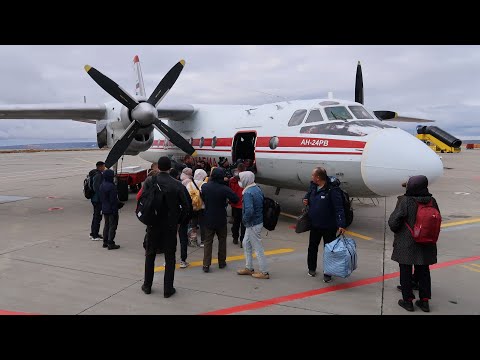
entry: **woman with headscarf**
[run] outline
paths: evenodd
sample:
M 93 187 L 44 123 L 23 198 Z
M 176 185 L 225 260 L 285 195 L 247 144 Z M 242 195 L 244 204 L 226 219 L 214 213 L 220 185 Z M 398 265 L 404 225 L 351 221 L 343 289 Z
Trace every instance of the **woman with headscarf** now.
M 408 311 L 414 311 L 413 302 L 414 297 L 412 286 L 412 266 L 415 266 L 415 274 L 418 282 L 420 299 L 414 303 L 421 309 L 426 312 L 430 312 L 429 303 L 429 299 L 431 299 L 431 282 L 429 265 L 437 263 L 437 248 L 436 244 L 425 244 L 417 243 L 408 227 L 413 229 L 416 219 L 418 204 L 427 204 L 431 201 L 433 207 L 439 211 L 438 205 L 435 199 L 429 192 L 428 187 L 428 178 L 422 175 L 410 177 L 406 185 L 406 194 L 399 196 L 395 209 L 390 216 L 388 222 L 389 227 L 394 233 L 393 251 L 391 259 L 399 263 L 400 271 L 400 279 L 402 294 L 402 298 L 398 302 L 399 305 Z
M 205 206 L 201 197 L 201 188 L 207 175 L 205 171 L 201 169 L 197 169 L 194 174 L 193 181 L 190 181 L 186 186 L 187 189 L 192 199 L 193 213 L 188 232 L 189 246 L 194 247 L 198 247 L 197 232 L 198 227 L 200 227 L 200 236 L 201 240 L 200 247 L 203 247 L 205 236 L 205 228 L 203 224 Z
M 183 169 L 181 174 L 180 176 L 180 180 L 185 187 L 187 187 L 188 183 L 190 183 L 192 180 L 193 176 L 192 169 L 187 167 Z
M 244 189 L 242 193 L 243 199 L 242 220 L 246 229 L 245 235 L 243 240 L 243 244 L 246 261 L 246 267 L 237 271 L 237 275 L 250 275 L 259 279 L 269 279 L 269 274 L 266 259 L 264 253 L 264 249 L 261 237 L 261 231 L 263 227 L 263 206 L 264 196 L 262 190 L 255 184 L 255 175 L 250 171 L 239 172 L 239 186 Z M 253 250 L 255 250 L 259 266 L 259 271 L 254 273 L 253 264 Z

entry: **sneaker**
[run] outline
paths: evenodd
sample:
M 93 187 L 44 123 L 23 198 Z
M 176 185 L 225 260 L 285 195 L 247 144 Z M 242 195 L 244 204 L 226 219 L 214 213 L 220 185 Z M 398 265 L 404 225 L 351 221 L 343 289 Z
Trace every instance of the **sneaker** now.
M 245 269 L 241 269 L 237 270 L 237 274 L 240 275 L 252 275 L 254 273 L 254 269 L 243 268 Z
M 203 268 L 203 272 L 208 273 L 209 271 L 209 266 L 203 266 L 202 270 Z
M 316 276 L 316 272 L 314 271 L 308 270 L 308 276 L 313 277 L 315 277 Z
M 180 261 L 180 268 L 187 268 L 190 264 L 188 262 L 184 261 Z
M 108 250 L 112 250 L 119 249 L 120 247 L 120 245 L 115 244 L 113 245 L 108 245 Z
M 412 312 L 414 311 L 413 302 L 411 301 L 406 301 L 402 299 L 400 299 L 397 304 L 406 310 L 410 312 Z
M 141 288 L 144 293 L 146 294 L 150 294 L 151 292 L 151 288 L 150 286 L 146 286 L 144 283 Z
M 219 263 L 219 268 L 222 269 L 226 267 L 227 265 L 227 263 Z
M 426 312 L 430 312 L 429 304 L 428 300 L 418 300 L 414 303 L 423 311 Z
M 91 235 L 89 235 L 89 239 L 92 240 L 95 238 Z
M 204 248 L 204 243 L 201 243 L 199 246 L 202 248 Z
M 332 277 L 333 276 L 324 274 L 323 281 L 323 282 L 328 283 L 332 281 Z
M 108 244 L 107 243 L 103 243 L 102 247 L 105 248 L 109 247 L 108 246 Z
M 104 239 L 99 237 L 101 236 L 99 236 L 93 237 L 92 235 L 91 240 L 94 241 L 99 241 Z
M 254 272 L 252 275 L 252 277 L 260 279 L 269 279 L 269 273 L 258 272 Z

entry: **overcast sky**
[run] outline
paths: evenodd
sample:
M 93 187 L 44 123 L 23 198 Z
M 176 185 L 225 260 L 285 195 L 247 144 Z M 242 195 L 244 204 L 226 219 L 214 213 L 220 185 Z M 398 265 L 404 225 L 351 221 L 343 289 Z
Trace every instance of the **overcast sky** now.
M 293 45 L 275 46 L 252 45 L 176 46 L 143 45 L 47 46 L 1 46 L 0 51 L 2 62 L 0 69 L 0 103 L 9 104 L 67 102 L 83 102 L 83 96 L 90 103 L 103 103 L 112 99 L 83 70 L 85 63 L 95 67 L 133 94 L 135 81 L 132 63 L 134 55 L 139 55 L 148 96 L 168 70 L 181 59 L 186 59 L 186 66 L 176 83 L 164 100 L 164 104 L 188 103 L 201 104 L 259 104 L 279 101 L 280 97 L 290 99 L 327 98 L 329 90 L 333 92 L 335 98 L 354 100 L 354 85 L 357 60 L 362 63 L 366 109 L 396 111 L 401 115 L 436 120 L 435 125 L 462 139 L 480 139 L 480 124 L 478 120 L 480 107 L 480 46 L 393 46 L 336 46 L 332 45 L 298 46 Z M 47 141 L 77 140 L 96 141 L 95 126 L 71 121 L 46 121 L 0 120 L 0 144 L 38 140 Z M 413 133 L 417 124 L 395 124 Z

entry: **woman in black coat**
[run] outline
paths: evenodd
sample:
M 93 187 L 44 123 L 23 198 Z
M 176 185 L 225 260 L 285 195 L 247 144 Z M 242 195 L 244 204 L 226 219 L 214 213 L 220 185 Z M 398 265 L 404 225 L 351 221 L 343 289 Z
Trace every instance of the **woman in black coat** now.
M 405 195 L 399 196 L 395 209 L 389 217 L 388 224 L 394 235 L 393 251 L 391 259 L 399 263 L 400 269 L 400 281 L 403 299 L 398 300 L 399 305 L 409 311 L 414 311 L 413 302 L 414 296 L 412 288 L 412 265 L 415 265 L 415 275 L 419 285 L 419 295 L 420 299 L 415 302 L 416 305 L 426 312 L 430 311 L 428 302 L 431 297 L 431 282 L 429 265 L 437 263 L 437 248 L 436 244 L 421 244 L 416 242 L 406 224 L 406 223 L 413 229 L 416 219 L 418 203 L 428 203 L 432 199 L 432 206 L 438 210 L 438 205 L 435 199 L 428 191 L 428 180 L 424 175 L 411 176 L 406 185 L 406 191 Z

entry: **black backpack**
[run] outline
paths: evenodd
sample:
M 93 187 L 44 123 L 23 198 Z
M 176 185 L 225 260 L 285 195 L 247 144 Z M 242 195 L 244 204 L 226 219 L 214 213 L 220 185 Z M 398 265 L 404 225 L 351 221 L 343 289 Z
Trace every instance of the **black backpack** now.
M 141 222 L 146 225 L 154 225 L 157 221 L 160 213 L 166 214 L 166 203 L 165 194 L 160 185 L 157 181 L 157 176 L 152 176 L 152 186 L 147 190 L 143 189 L 140 197 L 137 202 L 137 206 L 135 211 L 137 218 Z
M 348 193 L 341 189 L 339 185 L 340 181 L 334 177 L 332 177 L 334 176 L 330 177 L 330 186 L 329 184 L 330 189 L 329 190 L 334 187 L 338 188 L 340 190 L 342 198 L 342 202 L 345 216 L 346 227 L 349 227 L 353 221 L 353 211 L 350 198 L 349 197 Z
M 268 197 L 264 197 L 263 204 L 263 227 L 270 231 L 274 230 L 278 221 L 279 216 L 281 209 L 279 203 L 274 200 Z
M 98 169 L 94 169 L 88 172 L 88 174 L 84 180 L 83 185 L 83 192 L 86 199 L 91 199 L 95 192 L 94 193 L 93 186 L 93 180 L 94 176 L 98 173 Z

